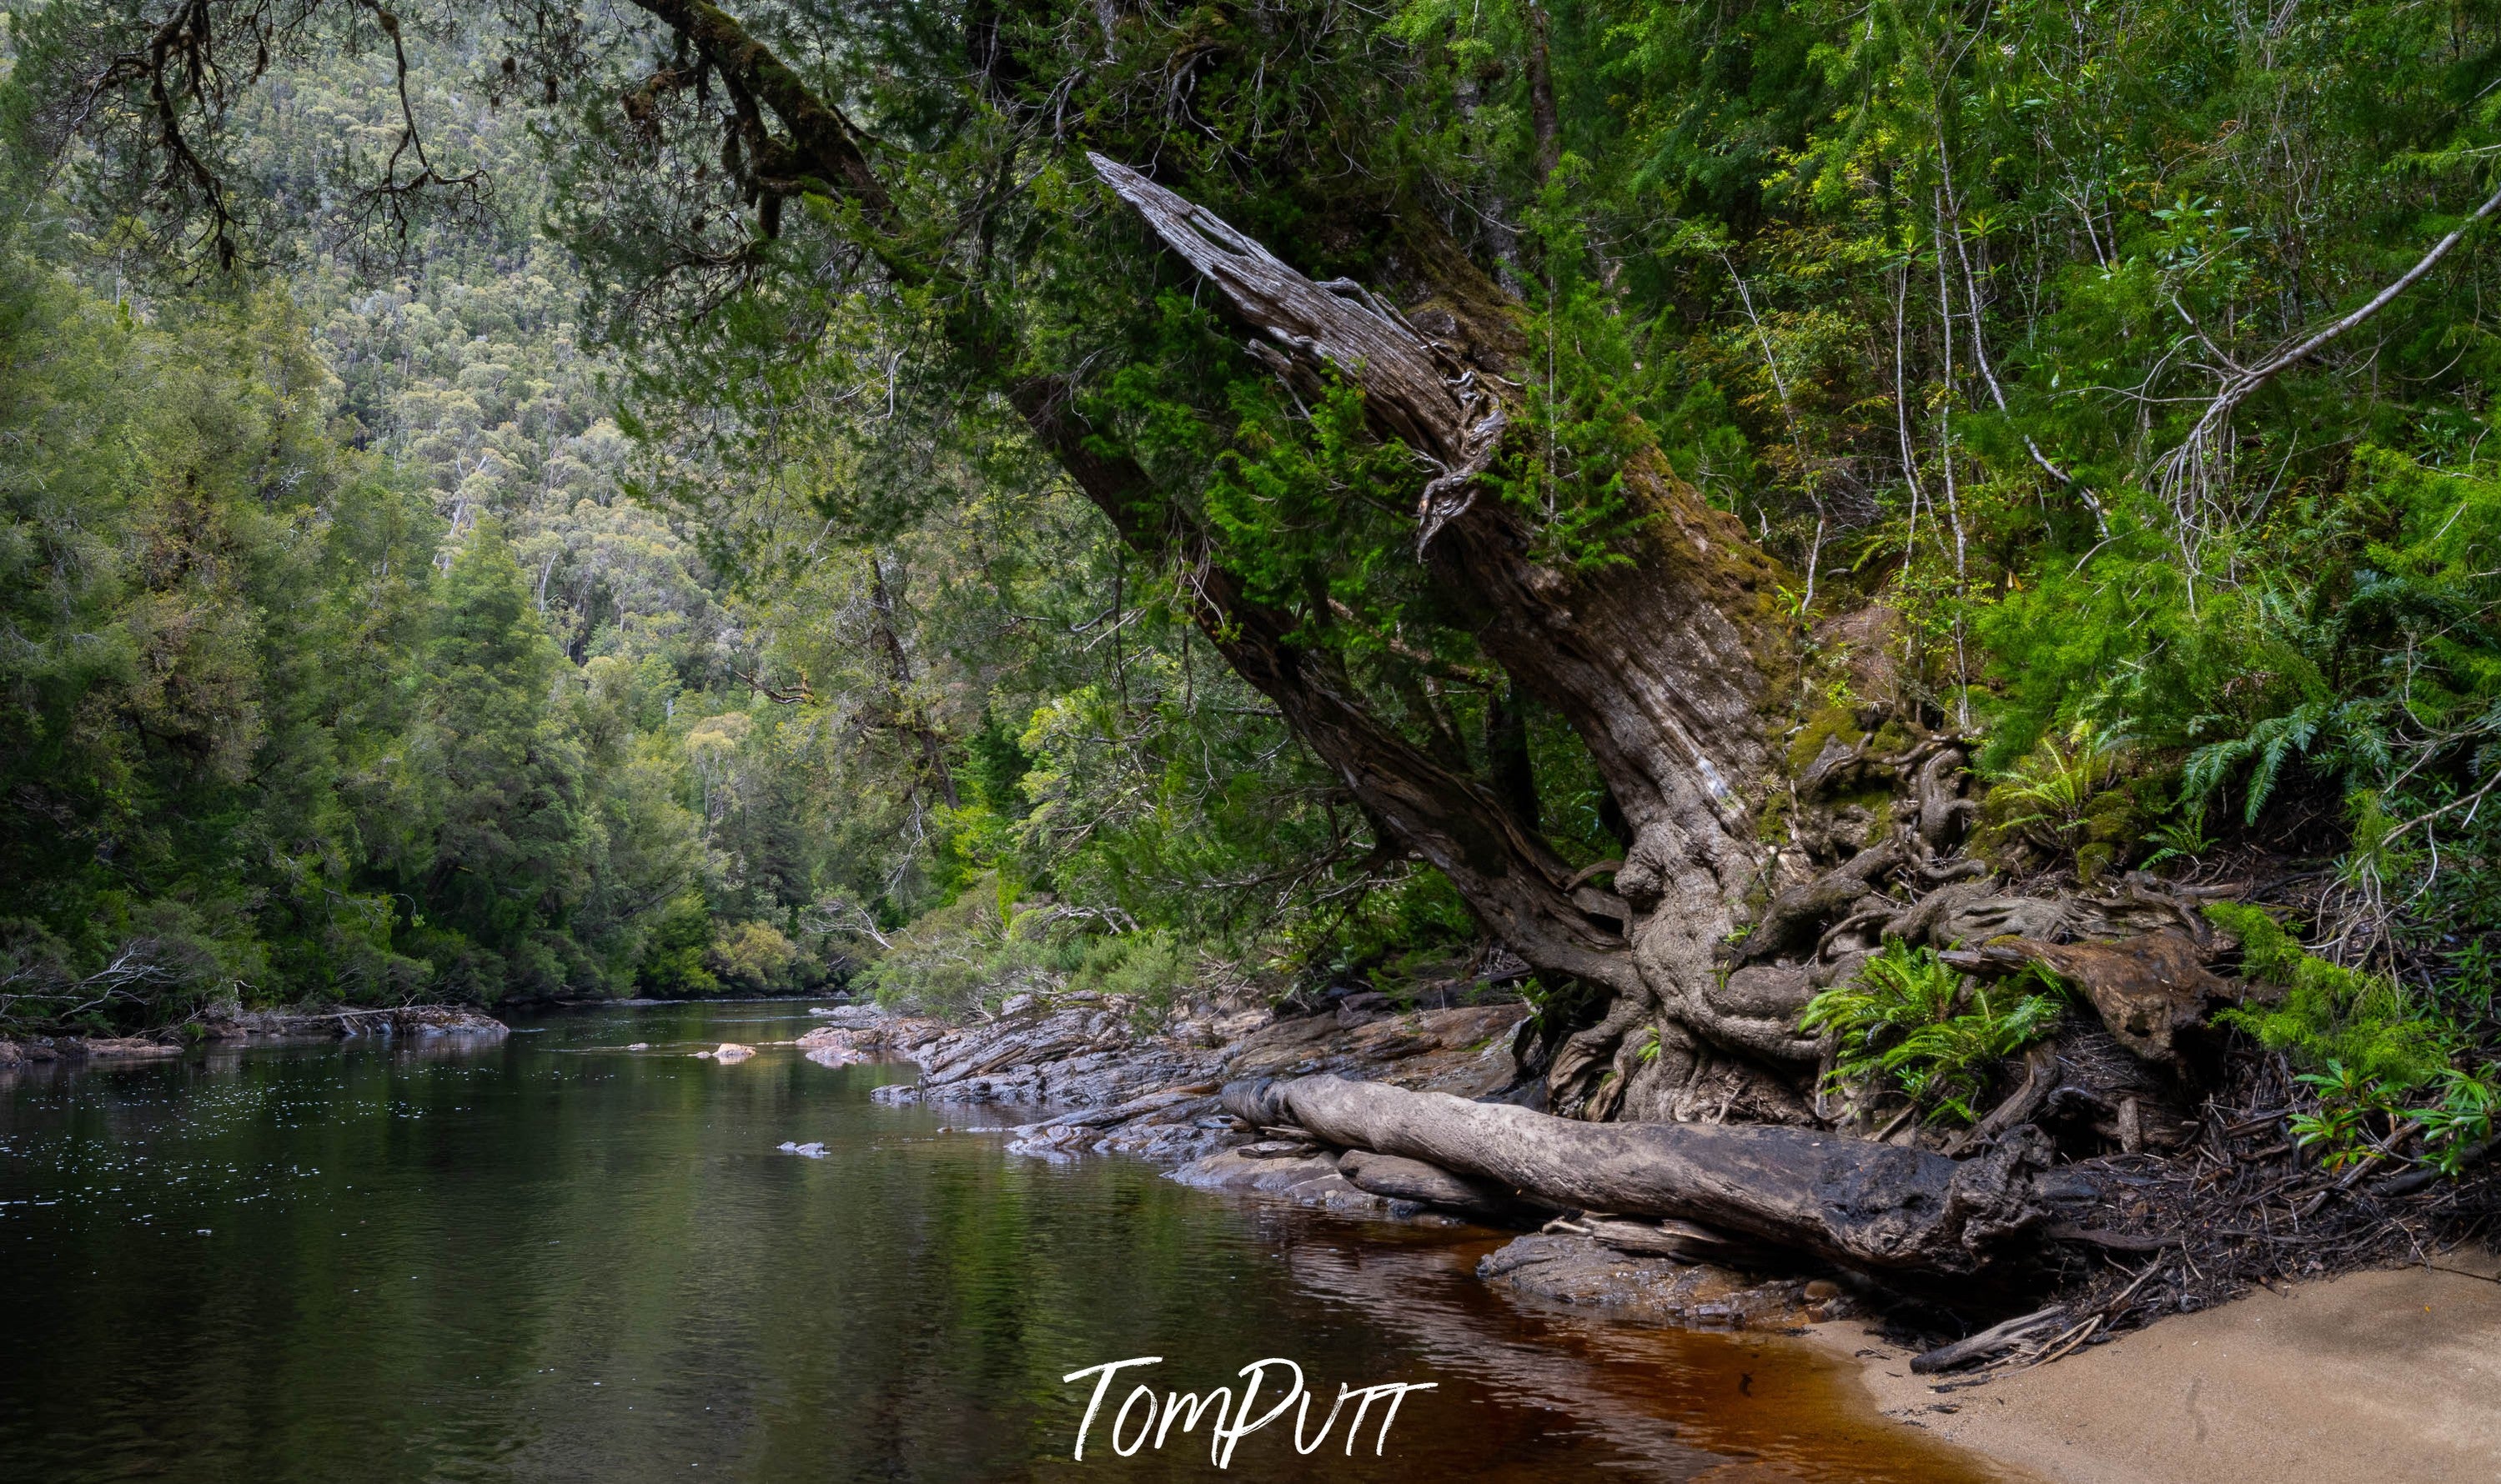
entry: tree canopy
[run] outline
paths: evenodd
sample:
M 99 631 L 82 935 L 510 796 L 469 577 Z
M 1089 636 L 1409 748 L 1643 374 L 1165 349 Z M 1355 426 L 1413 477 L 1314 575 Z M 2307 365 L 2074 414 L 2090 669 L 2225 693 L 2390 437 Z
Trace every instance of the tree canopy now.
M 764 923 L 818 973 L 852 954 L 897 985 L 947 955 L 1070 974 L 1134 931 L 1327 977 L 1505 945 L 1619 1089 L 1691 1054 L 1812 1060 L 1792 1022 L 1728 1008 L 1726 961 L 1784 891 L 1848 856 L 1794 788 L 1828 745 L 1876 752 L 1949 734 L 1989 781 L 1978 848 L 2082 878 L 2263 848 L 2336 862 L 2327 943 L 2484 1024 L 2492 977 L 2489 791 L 2501 754 L 2484 307 L 2501 14 L 2471 7 L 1489 4 L 893 7 L 684 0 L 392 9 L 294 0 L 133 0 L 30 11 L 13 23 L 14 256 L 31 339 L 85 359 L 10 418 L 112 402 L 123 359 L 170 386 L 222 331 L 300 360 L 303 458 L 334 474 L 286 485 L 323 528 L 380 529 L 333 487 L 402 514 L 392 600 L 332 593 L 380 682 L 318 721 L 357 840 L 335 857 L 374 954 L 476 986 L 717 982 L 740 923 Z M 111 582 L 67 535 L 162 480 L 81 471 L 85 493 L 11 474 L 47 626 L 80 604 L 131 650 L 56 644 L 25 665 L 24 850 L 101 883 L 136 828 L 101 823 L 142 765 L 62 772 L 73 735 L 151 755 L 195 733 L 157 787 L 259 789 L 305 729 L 258 719 L 246 670 L 186 663 L 180 694 L 144 684 L 146 562 Z M 211 923 L 202 941 L 273 943 L 264 854 L 214 890 L 93 885 Z M 133 926 L 77 937 L 50 883 L 13 907 L 64 981 L 90 978 Z M 198 645 L 305 666 L 269 610 L 223 600 Z M 241 429 L 215 479 L 238 531 L 276 520 Z M 1292 327 L 1227 286 L 1218 254 L 1274 253 Z M 100 446 L 192 447 L 153 396 Z M 1450 386 L 1451 436 L 1417 408 Z

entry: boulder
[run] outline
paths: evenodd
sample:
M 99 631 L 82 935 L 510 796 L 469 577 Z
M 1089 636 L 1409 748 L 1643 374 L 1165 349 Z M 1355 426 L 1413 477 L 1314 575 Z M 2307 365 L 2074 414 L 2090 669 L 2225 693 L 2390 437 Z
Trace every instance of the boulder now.
M 1426 1162 L 1352 1148 L 1339 1157 L 1337 1169 L 1354 1187 L 1388 1199 L 1414 1201 L 1474 1216 L 1499 1217 L 1518 1207 L 1514 1193 L 1488 1182 L 1461 1177 Z

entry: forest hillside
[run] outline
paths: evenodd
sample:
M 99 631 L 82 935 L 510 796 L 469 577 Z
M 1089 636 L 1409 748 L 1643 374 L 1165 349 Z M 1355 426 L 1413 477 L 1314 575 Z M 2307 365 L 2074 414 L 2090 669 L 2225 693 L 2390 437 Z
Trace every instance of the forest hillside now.
M 1538 1005 L 1552 1105 L 1595 1116 L 1802 1118 L 1844 1083 L 1960 1123 L 2066 1009 L 2077 976 L 2047 966 L 1975 999 L 1939 890 L 1975 880 L 2062 903 L 2132 889 L 2202 902 L 2239 974 L 2282 991 L 2218 1022 L 2318 1079 L 2330 1140 L 2427 1138 L 2426 1159 L 2488 1138 L 2501 921 L 2501 447 L 2487 459 L 2501 16 L 2469 6 L 1536 4 L 851 7 L 524 4 L 496 12 L 133 1 L 13 16 L 1 437 L 7 1016 L 173 1019 L 211 1000 L 684 993 L 841 983 L 958 1013 L 1030 986 L 1250 976 L 1276 994 L 1518 980 Z

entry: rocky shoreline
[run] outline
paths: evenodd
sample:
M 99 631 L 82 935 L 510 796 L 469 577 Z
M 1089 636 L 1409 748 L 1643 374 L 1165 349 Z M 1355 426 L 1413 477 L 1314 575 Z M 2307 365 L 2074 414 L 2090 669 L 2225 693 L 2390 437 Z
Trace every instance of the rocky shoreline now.
M 1784 1331 L 1858 1312 L 1863 1299 L 1831 1276 L 1746 1274 L 1712 1261 L 1712 1234 L 1678 1224 L 1540 1207 L 1504 1193 L 1471 1186 L 1420 1162 L 1323 1146 L 1297 1128 L 1261 1128 L 1226 1108 L 1220 1093 L 1228 1082 L 1327 1074 L 1475 1100 L 1497 1098 L 1524 1080 L 1514 1051 L 1530 1008 L 1517 1001 L 1401 1007 L 1378 992 L 1347 996 L 1317 1014 L 1284 1014 L 1251 1000 L 1193 1006 L 1158 1023 L 1134 1002 L 1082 993 L 1050 998 L 1017 996 L 992 1019 L 962 1026 L 855 1006 L 812 1010 L 826 1021 L 798 1041 L 803 1054 L 831 1065 L 875 1057 L 907 1060 L 923 1071 L 918 1082 L 878 1089 L 880 1101 L 975 1106 L 989 1114 L 1032 1111 L 1033 1117 L 961 1126 L 1004 1137 L 1011 1152 L 1049 1159 L 1122 1154 L 1169 1166 L 1168 1176 L 1192 1187 L 1299 1204 L 1356 1220 L 1501 1228 L 1523 1234 L 1481 1262 L 1478 1276 L 1513 1297 L 1640 1323 Z
M 495 1040 L 510 1035 L 504 1023 L 465 1006 L 438 1005 L 416 1005 L 333 1011 L 233 1010 L 133 1037 L 29 1036 L 21 1039 L 0 1039 L 0 1066 L 166 1058 L 204 1044 L 231 1045 L 350 1039 L 360 1037 L 458 1038 L 474 1040 Z

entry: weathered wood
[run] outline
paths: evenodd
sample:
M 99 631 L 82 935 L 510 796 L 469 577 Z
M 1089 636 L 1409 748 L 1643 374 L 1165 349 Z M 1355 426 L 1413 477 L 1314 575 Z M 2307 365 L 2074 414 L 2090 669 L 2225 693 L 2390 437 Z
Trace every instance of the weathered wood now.
M 2054 1042 L 2044 1042 L 2028 1049 L 2024 1056 L 2025 1081 L 1979 1122 L 1946 1147 L 1949 1155 L 1956 1156 L 2031 1119 L 2063 1079 Z
M 1997 974 L 2037 963 L 2083 989 L 2110 1031 L 2127 1050 L 2150 1062 L 2175 1067 L 2182 1061 L 2182 1039 L 2202 1033 L 2210 1005 L 2235 999 L 2231 986 L 2206 970 L 2199 946 L 2183 931 L 2168 929 L 2113 942 L 2054 943 L 2027 938 L 1994 940 L 1979 948 L 1947 952 L 1944 962 L 1968 972 Z
M 1222 1095 L 1228 1111 L 1258 1124 L 1291 1119 L 1332 1144 L 1397 1155 L 1574 1207 L 1621 1215 L 1686 1220 L 1857 1268 L 1896 1272 L 1969 1273 L 1990 1265 L 2006 1241 L 2044 1218 L 2029 1178 L 2044 1153 L 2033 1138 L 2010 1138 L 1980 1159 L 1958 1164 L 1936 1154 L 1792 1128 L 1676 1124 L 1588 1124 L 1522 1109 L 1328 1076 L 1230 1084 Z
M 1740 1240 L 1698 1223 L 1669 1219 L 1638 1221 L 1616 1218 L 1591 1218 L 1584 1223 L 1588 1235 L 1602 1245 L 1632 1255 L 1661 1257 L 1691 1263 L 1725 1262 L 1742 1259 L 1760 1245 Z
M 2012 1348 L 2036 1336 L 2062 1329 L 2069 1314 L 2064 1305 L 2055 1305 L 2003 1322 L 1965 1338 L 1923 1353 L 1910 1362 L 1912 1371 L 1924 1374 L 1951 1369 Z
M 1364 1149 L 1349 1149 L 1339 1162 L 1339 1172 L 1359 1189 L 1393 1200 L 1415 1201 L 1471 1215 L 1496 1216 L 1516 1208 L 1520 1203 L 1512 1191 L 1490 1182 L 1467 1179 L 1428 1163 Z
M 1317 728 L 1291 664 L 1272 665 L 1240 638 L 1257 627 L 1250 613 L 1225 625 L 1227 659 L 1279 706 L 1375 817 L 1451 878 L 1489 929 L 1539 970 L 1601 984 L 1618 1002 L 1597 1025 L 1575 1035 L 1551 1065 L 1550 1087 L 1557 1105 L 1658 1118 L 1708 1093 L 1707 1079 L 1732 1065 L 1813 1064 L 1813 1048 L 1778 1027 L 1716 1012 L 1707 997 L 1719 973 L 1712 949 L 1737 927 L 1764 858 L 1751 811 L 1774 756 L 1762 730 L 1769 676 L 1789 665 L 1785 622 L 1773 599 L 1784 577 L 1725 512 L 1715 511 L 1648 445 L 1614 468 L 1628 516 L 1603 571 L 1552 564 L 1527 514 L 1489 495 L 1483 474 L 1521 437 L 1505 377 L 1520 345 L 1512 303 L 1456 251 L 1412 253 L 1430 295 L 1411 317 L 1349 281 L 1314 282 L 1234 226 L 1122 165 L 1096 156 L 1095 170 L 1253 331 L 1259 358 L 1303 390 L 1331 376 L 1360 390 L 1369 420 L 1432 466 L 1417 508 L 1417 543 L 1430 577 L 1484 649 L 1520 687 L 1554 709 L 1586 744 L 1632 836 L 1611 894 L 1571 890 L 1568 871 L 1513 823 L 1514 810 L 1489 819 L 1470 779 L 1439 781 L 1432 794 L 1470 804 L 1463 819 L 1404 786 L 1421 768 L 1384 739 Z M 1784 1090 L 1794 1071 L 1766 1072 Z M 1395 754 L 1395 776 L 1376 758 Z
M 1292 354 L 1261 356 L 1286 370 L 1296 357 L 1324 364 L 1365 392 L 1365 409 L 1383 430 L 1436 466 L 1419 499 L 1417 548 L 1425 548 L 1448 521 L 1465 512 L 1476 497 L 1474 479 L 1491 463 L 1509 419 L 1475 369 L 1411 324 L 1396 311 L 1349 279 L 1317 284 L 1231 225 L 1118 162 L 1088 154 L 1100 178 L 1145 217 L 1162 241 L 1218 287 L 1240 313 Z

